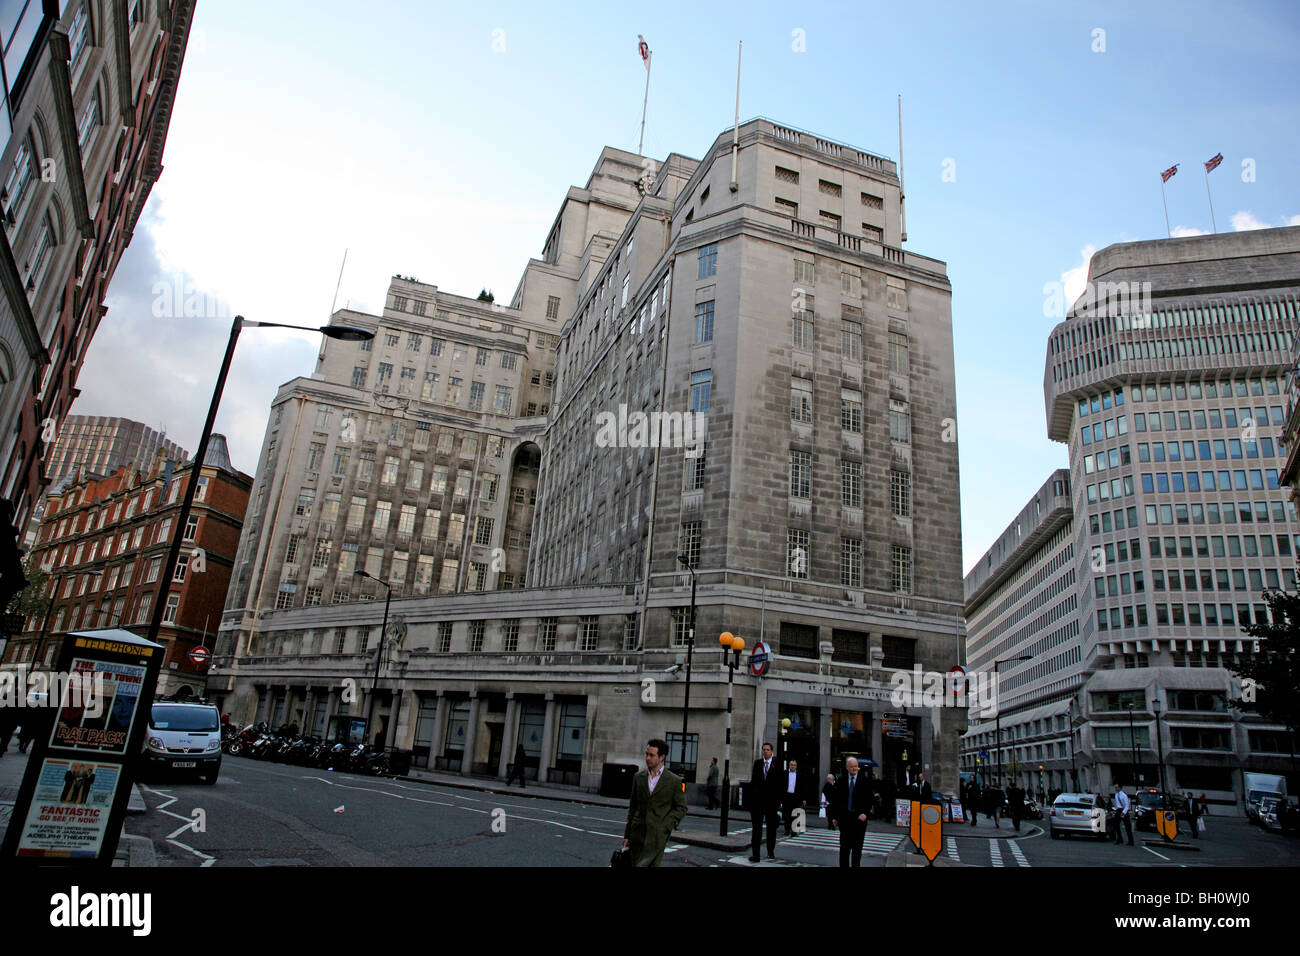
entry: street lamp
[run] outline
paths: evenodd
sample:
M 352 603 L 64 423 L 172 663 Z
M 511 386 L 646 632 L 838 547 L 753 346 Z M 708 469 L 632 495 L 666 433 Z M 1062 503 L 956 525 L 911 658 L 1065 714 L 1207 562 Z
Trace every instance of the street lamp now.
M 372 580 L 382 585 L 387 589 L 383 620 L 377 651 L 374 672 L 367 710 L 366 726 L 368 732 L 373 726 L 373 717 L 381 662 L 383 657 L 384 645 L 386 638 L 389 609 L 391 600 L 391 585 L 361 569 L 355 569 L 353 575 Z M 397 716 L 394 712 L 390 717 L 389 725 L 386 729 L 384 745 Z
M 1073 714 L 1074 706 L 1074 700 L 1072 697 L 1068 703 L 1068 715 L 1070 740 L 1071 770 L 1072 790 L 1077 793 L 1079 788 L 1075 749 L 1074 734 L 1075 731 Z
M 1165 776 L 1165 770 L 1163 762 L 1163 743 L 1161 735 L 1160 724 L 1161 705 L 1159 699 L 1153 699 L 1151 703 L 1152 710 L 1155 716 L 1156 724 L 1155 730 L 1157 739 L 1159 776 L 1162 795 L 1167 795 Z
M 1138 784 L 1137 775 L 1137 753 L 1134 723 L 1134 707 L 1131 700 L 1127 705 L 1130 727 L 1131 753 L 1132 773 L 1133 777 L 1132 784 L 1135 788 Z
M 103 571 L 95 570 L 85 570 L 83 571 L 66 571 L 55 576 L 54 588 L 44 616 L 40 635 L 38 641 L 35 654 L 28 668 L 29 675 L 33 672 L 40 661 L 47 641 L 49 625 L 54 606 L 58 598 L 59 586 L 68 575 L 82 573 L 92 576 L 102 576 Z
M 151 618 L 147 638 L 151 642 L 157 644 L 167 598 L 183 543 L 185 531 L 209 443 L 215 424 L 215 420 L 241 329 L 246 326 L 283 328 L 307 331 L 318 331 L 327 337 L 344 341 L 360 341 L 374 339 L 374 333 L 364 329 L 341 325 L 328 325 L 315 328 L 260 321 L 249 321 L 238 315 L 234 319 L 206 419 L 194 457 L 194 467 L 184 493 L 182 505 L 168 553 L 163 566 L 161 582 Z M 153 698 L 151 688 L 139 703 L 146 708 Z
M 729 632 L 723 632 L 718 639 L 723 649 L 724 658 L 728 668 L 728 689 L 724 759 L 723 786 L 723 797 L 720 820 L 720 836 L 728 836 L 728 827 L 730 795 L 729 767 L 730 763 L 735 669 L 739 664 L 740 655 L 745 646 L 745 639 L 734 636 Z
M 686 766 L 687 735 L 689 710 L 691 672 L 693 651 L 696 610 L 696 595 L 697 577 L 696 572 L 687 555 L 679 552 L 677 559 L 692 575 L 690 615 L 687 648 L 687 662 L 684 695 L 683 716 L 681 748 L 681 759 L 683 774 Z
M 996 708 L 995 713 L 995 738 L 997 750 L 997 785 L 1002 786 L 1006 783 L 1003 779 L 1002 754 L 1000 735 L 1000 708 Z M 1022 655 L 1016 657 L 1012 657 L 996 660 L 994 664 L 995 678 L 995 694 L 998 681 L 998 671 L 1001 663 L 1012 661 L 1022 661 L 1031 659 L 1031 655 Z

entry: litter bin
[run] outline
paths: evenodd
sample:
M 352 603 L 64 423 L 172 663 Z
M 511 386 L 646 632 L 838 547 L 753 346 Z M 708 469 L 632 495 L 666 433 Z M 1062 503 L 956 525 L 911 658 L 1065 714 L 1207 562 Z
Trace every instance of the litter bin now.
M 627 765 L 611 763 L 603 764 L 599 795 L 625 799 L 630 797 L 634 778 L 640 769 L 635 765 Z
M 390 753 L 389 760 L 389 772 L 395 776 L 404 776 L 410 773 L 412 761 L 412 751 L 408 750 L 394 750 Z

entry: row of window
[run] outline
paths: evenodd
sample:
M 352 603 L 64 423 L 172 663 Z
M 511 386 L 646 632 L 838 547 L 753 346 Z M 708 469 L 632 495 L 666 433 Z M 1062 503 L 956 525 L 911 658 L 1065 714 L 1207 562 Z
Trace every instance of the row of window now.
M 1138 432 L 1183 430 L 1226 427 L 1231 428 L 1274 425 L 1282 426 L 1286 423 L 1280 406 L 1264 406 L 1233 408 L 1152 412 L 1134 412 L 1134 430 Z
M 1244 397 L 1282 394 L 1282 382 L 1272 377 L 1228 380 L 1218 383 L 1212 380 L 1203 382 L 1193 381 L 1163 382 L 1132 386 L 1130 393 L 1134 402 L 1147 402 L 1226 397 Z M 1118 406 L 1124 405 L 1124 388 L 1116 389 L 1078 400 L 1078 414 L 1082 417 Z M 1201 428 L 1206 427 L 1202 419 L 1196 427 Z M 1212 416 L 1217 413 L 1211 409 Z
M 1287 572 L 1270 569 L 1168 569 L 1156 569 L 1152 571 L 1153 591 L 1182 591 L 1247 590 L 1247 581 L 1251 590 L 1278 589 L 1284 582 Z M 1145 592 L 1144 571 L 1129 572 L 1094 577 L 1094 592 L 1096 597 L 1116 596 Z M 1265 538 L 1269 545 L 1271 550 L 1272 539 Z
M 1234 605 L 1230 603 L 1182 604 L 1157 603 L 1155 607 L 1155 626 L 1226 627 L 1234 626 Z M 1096 612 L 1096 630 L 1100 632 L 1149 627 L 1147 604 L 1140 604 L 1135 607 L 1129 606 L 1100 609 Z M 1243 627 L 1252 624 L 1251 604 L 1239 603 L 1235 605 L 1235 625 Z M 1254 606 L 1254 623 L 1261 625 L 1270 623 L 1267 605 L 1257 602 Z
M 1141 484 L 1144 492 L 1192 492 L 1222 490 L 1275 490 L 1279 488 L 1277 469 L 1251 469 L 1247 470 L 1221 470 L 1216 473 L 1209 471 L 1201 472 L 1141 473 Z

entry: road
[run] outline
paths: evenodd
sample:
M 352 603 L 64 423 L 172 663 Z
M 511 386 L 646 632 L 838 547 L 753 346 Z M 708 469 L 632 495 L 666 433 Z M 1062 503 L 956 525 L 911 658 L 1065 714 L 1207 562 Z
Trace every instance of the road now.
M 556 801 L 392 779 L 367 777 L 244 759 L 227 759 L 215 786 L 181 778 L 148 782 L 143 789 L 150 813 L 130 819 L 127 831 L 152 838 L 162 866 L 605 866 L 622 836 L 624 809 Z M 984 823 L 974 838 L 962 824 L 945 828 L 944 855 L 962 864 L 981 867 L 1090 866 L 1156 867 L 1245 865 L 1300 866 L 1300 840 L 1266 834 L 1242 820 L 1213 816 L 1198 852 L 1143 845 L 1149 834 L 1135 834 L 1136 847 L 1120 846 L 1077 838 L 1053 841 L 1035 824 L 1024 823 L 1019 835 L 1005 822 L 996 839 Z M 809 831 L 778 842 L 777 859 L 760 866 L 836 866 L 839 836 L 813 819 Z M 665 855 L 664 866 L 749 866 L 748 854 L 673 843 Z M 884 866 L 886 856 L 906 839 L 898 828 L 873 820 L 866 837 L 863 866 Z M 738 833 L 749 820 L 735 818 Z

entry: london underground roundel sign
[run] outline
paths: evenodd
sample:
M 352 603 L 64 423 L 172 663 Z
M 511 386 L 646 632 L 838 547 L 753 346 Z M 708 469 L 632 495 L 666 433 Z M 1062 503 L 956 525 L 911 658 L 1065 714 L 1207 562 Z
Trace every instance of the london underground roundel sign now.
M 195 664 L 201 664 L 207 662 L 211 656 L 209 650 L 205 647 L 194 647 L 188 654 L 188 659 Z
M 752 649 L 749 661 L 751 671 L 757 678 L 765 675 L 770 665 L 771 658 L 769 646 L 763 642 L 757 642 Z

